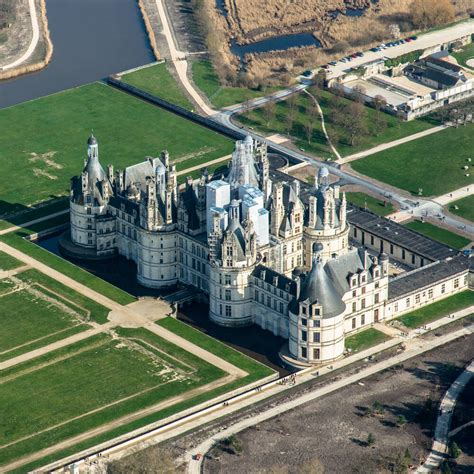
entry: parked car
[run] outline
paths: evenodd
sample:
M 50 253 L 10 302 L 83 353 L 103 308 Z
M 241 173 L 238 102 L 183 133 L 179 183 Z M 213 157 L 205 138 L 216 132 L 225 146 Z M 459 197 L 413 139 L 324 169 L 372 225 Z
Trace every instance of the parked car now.
M 338 61 L 332 61 L 328 63 L 328 64 L 332 66 L 336 66 L 337 62 Z
M 362 52 L 358 52 L 355 54 L 359 57 L 363 57 L 364 55 L 364 53 Z

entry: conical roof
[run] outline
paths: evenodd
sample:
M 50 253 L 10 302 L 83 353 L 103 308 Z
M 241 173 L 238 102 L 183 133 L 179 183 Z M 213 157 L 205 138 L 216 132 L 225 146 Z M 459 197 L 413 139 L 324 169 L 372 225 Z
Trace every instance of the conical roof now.
M 331 279 L 325 270 L 318 255 L 313 261 L 312 269 L 303 280 L 299 296 L 291 305 L 290 309 L 294 314 L 298 314 L 298 304 L 301 302 L 308 302 L 310 305 L 316 303 L 322 306 L 323 312 L 323 318 L 331 318 L 341 314 L 345 311 L 346 305 L 342 300 Z

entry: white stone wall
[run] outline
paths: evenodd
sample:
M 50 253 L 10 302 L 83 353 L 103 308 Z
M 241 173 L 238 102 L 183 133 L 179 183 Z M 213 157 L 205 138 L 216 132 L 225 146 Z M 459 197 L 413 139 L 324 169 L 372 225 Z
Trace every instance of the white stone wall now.
M 303 264 L 305 269 L 309 270 L 312 264 L 313 250 L 313 245 L 316 243 L 322 243 L 323 248 L 320 254 L 323 262 L 332 259 L 334 254 L 338 256 L 345 254 L 348 248 L 349 225 L 343 229 L 337 228 L 336 229 L 318 230 L 305 227 L 304 232 L 304 245 Z
M 105 214 L 108 206 L 95 206 L 89 207 L 77 204 L 71 201 L 70 204 L 71 239 L 73 243 L 79 246 L 89 248 L 97 248 L 96 229 L 96 224 L 95 217 L 98 215 Z

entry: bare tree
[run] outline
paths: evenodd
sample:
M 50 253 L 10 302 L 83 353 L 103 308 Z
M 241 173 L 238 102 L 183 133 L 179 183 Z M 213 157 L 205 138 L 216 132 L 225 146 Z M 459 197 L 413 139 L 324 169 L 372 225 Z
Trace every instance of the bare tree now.
M 374 120 L 375 130 L 376 134 L 380 134 L 386 129 L 387 125 L 387 120 L 382 110 L 386 107 L 387 103 L 386 99 L 380 95 L 375 96 L 373 104 L 376 112 Z
M 317 114 L 317 110 L 315 106 L 315 104 L 313 104 L 307 108 L 306 111 L 305 121 L 304 125 L 304 129 L 308 143 L 309 144 L 311 144 L 311 140 L 312 138 L 315 125 L 315 119 Z
M 274 102 L 270 100 L 270 101 L 267 102 L 263 108 L 263 114 L 266 122 L 266 126 L 268 127 L 273 119 L 274 119 L 276 110 L 275 102 Z
M 358 102 L 351 102 L 346 108 L 345 112 L 342 116 L 341 125 L 347 135 L 350 146 L 354 146 L 362 137 L 368 133 L 366 122 L 366 111 L 364 105 Z
M 453 21 L 455 14 L 453 3 L 449 0 L 414 0 L 410 9 L 412 12 L 412 20 L 416 28 L 425 29 L 434 26 L 444 24 Z

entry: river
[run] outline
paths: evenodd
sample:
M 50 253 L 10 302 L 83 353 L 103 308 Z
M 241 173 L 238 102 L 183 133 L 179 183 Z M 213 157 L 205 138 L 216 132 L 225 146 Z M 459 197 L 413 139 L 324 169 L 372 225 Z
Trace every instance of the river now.
M 101 79 L 111 74 L 139 66 L 155 60 L 149 45 L 148 39 L 136 0 L 46 0 L 49 27 L 54 48 L 52 60 L 47 68 L 39 72 L 0 83 L 0 108 L 5 107 L 80 85 Z

